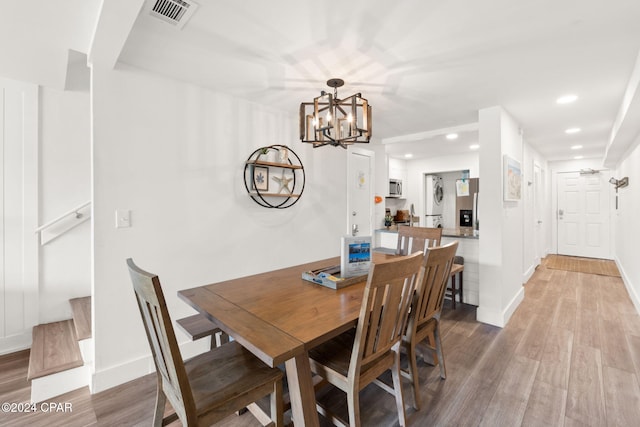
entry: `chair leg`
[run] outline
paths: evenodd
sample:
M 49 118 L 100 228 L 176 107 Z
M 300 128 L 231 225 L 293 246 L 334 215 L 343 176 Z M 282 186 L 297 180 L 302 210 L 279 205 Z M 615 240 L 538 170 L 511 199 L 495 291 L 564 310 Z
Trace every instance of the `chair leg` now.
M 439 321 L 438 321 L 435 328 L 435 342 L 436 352 L 439 360 L 440 370 L 440 375 L 442 379 L 446 379 L 446 372 L 445 359 L 444 359 L 442 346 Z
M 166 396 L 162 388 L 162 383 L 160 378 L 158 375 L 157 390 L 155 408 L 154 414 L 153 425 L 155 427 L 161 427 L 163 424 L 163 420 L 166 401 Z
M 451 293 L 452 307 L 455 311 L 456 307 L 456 279 L 455 274 L 451 276 L 451 288 L 452 292 Z
M 395 393 L 395 396 L 398 413 L 399 422 L 400 426 L 407 426 L 406 415 L 404 405 L 403 391 L 401 382 L 400 363 L 400 355 L 399 350 L 395 352 L 395 362 L 392 368 L 392 374 Z M 417 390 L 417 370 L 416 375 L 414 379 L 416 382 L 414 385 L 414 390 Z
M 463 271 L 460 271 L 459 274 L 459 287 L 460 303 L 463 303 Z
M 409 373 L 411 384 L 413 391 L 413 406 L 416 410 L 420 410 L 420 402 L 418 373 L 417 364 L 416 344 L 412 341 L 408 347 L 408 363 Z
M 361 427 L 360 417 L 359 396 L 359 391 L 353 387 L 347 393 L 347 398 L 349 418 L 349 426 Z

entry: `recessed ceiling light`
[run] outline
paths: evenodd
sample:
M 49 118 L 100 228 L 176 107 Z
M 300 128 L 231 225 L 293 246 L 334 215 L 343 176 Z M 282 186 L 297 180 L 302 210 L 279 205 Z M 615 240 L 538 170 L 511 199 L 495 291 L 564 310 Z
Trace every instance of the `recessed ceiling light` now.
M 450 140 L 454 140 L 458 138 L 458 134 L 456 133 L 451 133 L 446 135 L 446 139 Z
M 557 98 L 556 103 L 559 104 L 568 104 L 574 102 L 578 99 L 577 95 L 572 94 L 568 94 Z
M 577 133 L 581 131 L 581 128 L 575 127 L 573 128 L 569 128 L 565 130 L 565 133 L 569 134 L 573 134 Z
M 577 160 L 583 159 L 584 156 L 580 155 L 579 156 L 575 156 L 574 159 Z
M 475 150 L 479 149 L 480 145 L 478 144 L 473 144 L 468 147 L 472 150 Z
M 570 147 L 572 151 L 573 150 L 578 150 L 583 148 L 583 146 L 581 145 L 574 145 Z
M 403 156 L 406 158 L 412 158 L 413 156 L 413 154 L 409 153 L 408 153 Z

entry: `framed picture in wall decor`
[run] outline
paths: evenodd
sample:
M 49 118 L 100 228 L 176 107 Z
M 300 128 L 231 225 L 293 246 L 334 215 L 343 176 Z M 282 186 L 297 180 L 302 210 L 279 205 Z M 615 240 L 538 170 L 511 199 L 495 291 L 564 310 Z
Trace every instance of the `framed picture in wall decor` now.
M 503 168 L 503 179 L 504 201 L 519 201 L 521 198 L 522 178 L 521 165 L 519 161 L 507 155 L 504 155 L 503 160 L 504 165 Z
M 253 190 L 262 191 L 269 191 L 269 168 L 261 166 L 253 166 L 252 188 Z

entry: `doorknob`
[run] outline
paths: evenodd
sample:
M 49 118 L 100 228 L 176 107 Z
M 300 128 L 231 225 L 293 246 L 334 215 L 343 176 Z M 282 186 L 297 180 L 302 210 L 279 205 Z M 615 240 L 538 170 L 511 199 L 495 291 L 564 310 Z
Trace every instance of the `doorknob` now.
M 538 224 L 542 224 L 542 220 L 538 220 L 537 222 Z
M 352 227 L 352 236 L 356 236 L 359 231 L 358 224 L 353 224 Z
M 559 209 L 558 212 L 558 217 L 559 219 L 563 219 L 563 215 L 564 213 L 563 209 Z
M 352 216 L 356 216 L 357 214 L 356 210 L 355 212 L 354 210 L 352 213 Z

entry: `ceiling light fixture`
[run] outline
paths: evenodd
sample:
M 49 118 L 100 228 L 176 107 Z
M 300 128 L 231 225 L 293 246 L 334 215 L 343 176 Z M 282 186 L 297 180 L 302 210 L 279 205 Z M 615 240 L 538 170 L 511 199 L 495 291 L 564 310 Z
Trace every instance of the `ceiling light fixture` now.
M 362 98 L 360 92 L 343 99 L 338 99 L 337 88 L 344 86 L 344 80 L 335 78 L 327 81 L 327 85 L 334 88 L 333 94 L 322 91 L 319 97 L 314 98 L 313 102 L 303 102 L 300 106 L 300 138 L 302 142 L 312 143 L 314 148 L 326 145 L 340 146 L 346 149 L 348 145 L 355 143 L 369 143 L 372 132 L 371 107 L 366 99 Z
M 572 151 L 573 150 L 578 150 L 583 148 L 583 146 L 581 145 L 574 145 L 570 147 Z
M 569 134 L 573 134 L 578 133 L 581 131 L 581 128 L 575 127 L 573 128 L 569 128 L 565 130 L 565 133 Z
M 579 156 L 575 156 L 574 159 L 577 160 L 583 159 L 583 156 L 581 155 L 577 155 Z
M 406 158 L 412 158 L 413 156 L 413 154 L 412 153 L 408 153 L 403 156 Z
M 458 138 L 459 135 L 456 133 L 451 133 L 446 135 L 446 139 L 450 140 L 454 140 Z
M 556 103 L 559 104 L 567 104 L 575 102 L 578 98 L 577 95 L 572 94 L 568 94 L 557 98 Z
M 473 144 L 468 147 L 472 150 L 475 150 L 479 149 L 480 145 L 478 144 Z

